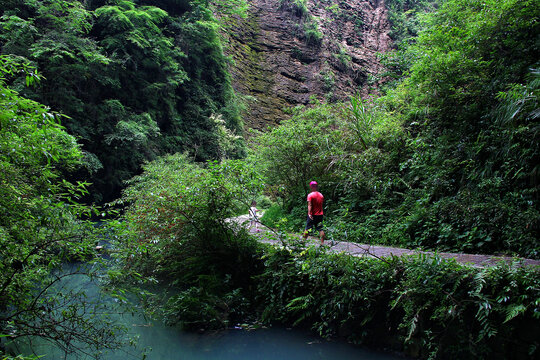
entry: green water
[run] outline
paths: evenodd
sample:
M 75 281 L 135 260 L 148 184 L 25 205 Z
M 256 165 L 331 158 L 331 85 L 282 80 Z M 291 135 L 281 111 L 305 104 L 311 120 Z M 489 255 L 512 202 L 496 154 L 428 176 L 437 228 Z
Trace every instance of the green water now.
M 386 360 L 401 359 L 397 355 L 369 350 L 340 341 L 327 341 L 305 331 L 276 328 L 259 329 L 250 331 L 239 329 L 233 329 L 210 334 L 200 334 L 185 332 L 173 327 L 168 327 L 157 321 L 149 320 L 138 314 L 121 315 L 113 315 L 116 322 L 126 326 L 130 337 L 137 336 L 136 345 L 110 352 L 104 352 L 100 358 L 104 360 L 139 359 L 158 360 L 200 360 L 256 359 L 265 360 L 276 359 L 313 360 L 317 359 L 356 360 Z M 71 360 L 88 358 L 74 354 L 65 354 L 53 345 L 34 339 L 31 348 L 26 343 L 20 343 L 11 350 L 28 354 L 42 355 L 44 360 L 61 359 Z M 96 299 L 99 295 L 99 301 L 107 301 L 114 302 L 112 298 L 104 297 L 97 284 L 85 276 L 71 276 L 62 287 L 69 289 L 84 289 L 89 299 Z
M 299 360 L 303 359 L 378 360 L 391 360 L 401 358 L 395 355 L 372 351 L 337 341 L 326 341 L 301 331 L 278 328 L 262 329 L 252 331 L 236 330 L 229 330 L 215 334 L 203 335 L 183 332 L 173 328 L 163 326 L 159 324 L 154 324 L 150 327 L 134 327 L 131 333 L 141 335 L 136 348 L 128 348 L 103 355 L 102 359 L 141 359 L 143 352 L 147 354 L 146 359 L 153 360 L 176 359 L 188 360 L 247 359 L 258 359 L 262 360 L 279 359 Z M 33 350 L 38 354 L 47 354 L 43 359 L 64 359 L 64 354 L 60 351 L 49 346 L 38 346 Z M 74 355 L 65 357 L 69 359 L 80 359 Z

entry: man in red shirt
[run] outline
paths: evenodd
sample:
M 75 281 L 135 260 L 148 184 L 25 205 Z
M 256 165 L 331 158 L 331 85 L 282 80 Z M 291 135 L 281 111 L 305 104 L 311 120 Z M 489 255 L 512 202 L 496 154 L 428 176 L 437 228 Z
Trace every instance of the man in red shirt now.
M 323 207 L 324 197 L 318 190 L 318 185 L 316 181 L 311 181 L 310 184 L 311 193 L 307 196 L 308 208 L 308 214 L 306 226 L 304 234 L 304 239 L 307 239 L 308 234 L 310 229 L 315 228 L 319 233 L 320 237 L 321 245 L 323 244 L 325 235 L 322 224 L 323 218 Z

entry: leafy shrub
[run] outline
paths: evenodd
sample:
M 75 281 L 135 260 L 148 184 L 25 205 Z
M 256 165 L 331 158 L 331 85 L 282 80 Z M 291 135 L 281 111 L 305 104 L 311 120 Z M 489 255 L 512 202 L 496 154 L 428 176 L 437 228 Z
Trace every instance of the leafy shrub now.
M 537 258 L 540 211 L 538 206 L 539 164 L 538 98 L 539 71 L 529 69 L 537 67 L 537 57 L 533 56 L 539 45 L 529 29 L 540 26 L 534 21 L 537 8 L 528 2 L 514 0 L 496 1 L 474 1 L 467 5 L 463 1 L 449 0 L 431 13 L 423 16 L 423 24 L 415 41 L 399 53 L 407 63 L 407 75 L 398 86 L 376 100 L 352 98 L 350 103 L 333 105 L 317 104 L 311 109 L 293 111 L 291 120 L 261 136 L 259 154 L 268 182 L 276 185 L 273 195 L 281 197 L 286 212 L 302 207 L 308 179 L 317 179 L 322 185 L 335 236 L 345 236 L 348 240 L 364 241 L 441 250 L 515 254 Z M 396 1 L 387 3 L 394 7 L 430 7 L 431 1 L 414 2 Z
M 323 90 L 326 92 L 333 92 L 335 87 L 336 77 L 335 73 L 330 69 L 321 72 L 320 77 L 322 81 L 323 85 Z
M 408 42 L 414 41 L 414 39 L 423 28 L 422 23 L 422 15 L 427 12 L 434 11 L 441 1 L 437 0 L 389 0 L 385 2 L 385 4 L 388 11 L 388 16 L 391 26 L 391 30 L 389 34 L 393 41 L 395 47 L 397 48 Z
M 265 269 L 258 282 L 259 300 L 265 305 L 262 317 L 265 321 L 307 326 L 323 336 L 344 336 L 354 342 L 381 346 L 400 343 L 396 348 L 422 358 L 506 358 L 510 356 L 525 359 L 537 353 L 539 342 L 534 336 L 528 336 L 527 332 L 538 331 L 539 308 L 536 290 L 539 284 L 538 269 L 513 267 L 505 265 L 483 269 L 477 269 L 434 257 L 417 256 L 408 258 L 379 260 L 323 253 L 313 248 L 301 251 L 279 249 L 271 250 L 265 259 Z
M 268 209 L 273 205 L 272 201 L 269 196 L 263 195 L 261 195 L 256 198 L 257 206 L 258 208 L 263 209 Z
M 238 211 L 235 207 L 241 207 L 244 212 L 261 189 L 260 179 L 255 172 L 240 161 L 209 162 L 205 165 L 193 164 L 185 155 L 177 154 L 162 158 L 146 165 L 144 173 L 132 180 L 119 203 L 127 206 L 124 218 L 128 230 L 118 245 L 119 255 L 124 265 L 123 274 L 140 273 L 145 283 L 167 289 L 171 293 L 163 298 L 155 296 L 149 311 L 163 314 L 169 323 L 182 325 L 188 328 L 213 328 L 225 326 L 229 318 L 244 315 L 246 301 L 239 301 L 243 296 L 248 297 L 248 291 L 253 285 L 251 276 L 260 266 L 260 250 L 258 245 L 240 225 L 230 220 Z
M 298 17 L 305 17 L 309 16 L 309 10 L 307 6 L 307 0 L 280 0 L 281 7 L 287 4 L 287 5 L 291 6 L 293 10 Z
M 324 35 L 319 29 L 317 18 L 312 15 L 307 5 L 307 0 L 280 0 L 281 7 L 285 6 L 301 19 L 301 21 L 298 25 L 299 28 L 303 29 L 303 32 L 306 39 L 307 44 L 317 46 L 319 46 L 322 42 Z
M 306 21 L 304 24 L 304 34 L 306 38 L 306 42 L 309 44 L 314 45 L 320 45 L 322 42 L 324 36 L 322 32 L 320 30 L 317 22 L 313 19 L 309 20 L 311 21 Z
M 306 210 L 306 206 L 302 207 L 298 206 L 294 208 L 291 212 L 286 212 L 279 204 L 274 204 L 266 211 L 261 219 L 261 223 L 271 228 L 283 230 L 288 231 L 292 231 L 296 232 L 303 228 L 304 223 L 305 225 Z
M 84 220 L 95 214 L 96 209 L 80 204 L 76 201 L 86 193 L 86 183 L 70 183 L 63 178 L 64 174 L 73 171 L 82 166 L 82 152 L 76 140 L 60 123 L 62 116 L 44 105 L 24 97 L 7 87 L 6 83 L 22 76 L 27 85 L 33 85 L 41 77 L 34 67 L 22 59 L 0 55 L 0 260 L 0 337 L 8 343 L 12 341 L 31 342 L 36 337 L 52 342 L 68 352 L 85 353 L 120 347 L 122 342 L 117 338 L 119 327 L 100 314 L 111 312 L 110 306 L 105 312 L 106 305 L 92 302 L 82 290 L 67 290 L 63 288 L 63 280 L 86 274 L 90 279 L 97 274 L 89 267 L 76 267 L 71 271 L 65 271 L 64 266 L 66 262 L 86 260 L 99 269 L 94 249 L 100 235 L 92 222 Z
M 346 49 L 341 46 L 339 46 L 339 52 L 332 55 L 339 62 L 339 66 L 344 70 L 345 70 L 350 66 L 352 59 L 352 57 L 347 53 Z
M 189 330 L 212 329 L 220 329 L 225 328 L 231 325 L 231 321 L 239 321 L 248 318 L 251 305 L 247 299 L 242 296 L 243 290 L 239 288 L 223 294 L 222 291 L 214 287 L 203 287 L 193 286 L 177 294 L 170 297 L 165 305 L 163 312 L 167 323 L 171 325 L 178 325 L 184 329 Z M 218 286 L 223 286 L 223 284 L 215 284 Z
M 260 173 L 264 175 L 269 186 L 267 191 L 273 191 L 272 195 L 281 197 L 285 203 L 285 207 L 288 211 L 298 205 L 304 205 L 307 194 L 309 181 L 313 179 L 323 180 L 325 176 L 325 169 L 332 160 L 342 152 L 340 148 L 340 135 L 337 129 L 337 125 L 339 109 L 326 105 L 321 105 L 312 109 L 299 109 L 293 110 L 294 116 L 289 120 L 283 121 L 280 126 L 260 135 L 254 140 L 257 151 L 253 153 L 254 163 L 260 168 Z

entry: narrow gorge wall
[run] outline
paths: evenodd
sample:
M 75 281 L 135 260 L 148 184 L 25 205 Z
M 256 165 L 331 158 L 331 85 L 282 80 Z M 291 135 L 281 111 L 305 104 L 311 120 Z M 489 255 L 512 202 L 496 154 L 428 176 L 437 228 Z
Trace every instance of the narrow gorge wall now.
M 365 95 L 377 88 L 376 76 L 381 69 L 377 54 L 388 50 L 391 42 L 388 34 L 390 30 L 384 0 L 251 0 L 247 19 L 236 19 L 231 23 L 226 36 L 226 52 L 233 60 L 231 67 L 234 88 L 240 95 L 247 95 L 249 108 L 245 117 L 246 127 L 260 129 L 277 124 L 287 116 L 282 109 L 301 104 L 309 104 L 311 95 L 329 101 L 338 101 L 358 92 Z

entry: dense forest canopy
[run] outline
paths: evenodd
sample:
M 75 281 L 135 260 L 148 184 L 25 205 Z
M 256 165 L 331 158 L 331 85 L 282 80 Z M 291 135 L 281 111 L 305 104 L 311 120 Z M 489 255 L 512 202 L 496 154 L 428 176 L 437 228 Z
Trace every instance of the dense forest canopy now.
M 392 245 L 408 248 L 540 258 L 540 97 L 539 2 L 530 0 L 386 0 L 394 51 L 381 55 L 385 68 L 378 75 L 384 85 L 369 97 L 352 94 L 348 102 L 331 103 L 314 99 L 310 105 L 285 110 L 291 117 L 266 131 L 245 131 L 241 114 L 249 110 L 233 89 L 222 34 L 232 30 L 226 18 L 246 16 L 249 2 L 241 0 L 72 1 L 3 0 L 0 29 L 0 338 L 18 339 L 37 335 L 73 351 L 72 334 L 85 348 L 101 351 L 100 345 L 119 346 L 115 324 L 84 314 L 106 310 L 86 303 L 84 292 L 65 293 L 54 291 L 64 264 L 83 261 L 93 269 L 102 263 L 94 247 L 105 238 L 116 265 L 105 276 L 112 294 L 125 303 L 129 291 L 142 296 L 145 311 L 188 329 L 220 329 L 242 319 L 307 326 L 324 336 L 343 335 L 353 342 L 379 345 L 383 341 L 421 358 L 535 356 L 540 344 L 523 330 L 539 331 L 538 269 L 509 266 L 477 269 L 430 257 L 379 259 L 356 259 L 311 248 L 286 236 L 303 229 L 309 180 L 318 181 L 325 196 L 325 224 L 329 240 Z M 270 227 L 283 248 L 265 247 L 231 217 L 245 213 L 254 199 L 267 208 L 262 222 Z M 300 12 L 317 6 L 307 0 L 288 1 Z M 105 203 L 121 212 L 108 212 L 84 204 Z M 97 277 L 87 266 L 73 272 Z M 320 50 L 317 41 L 307 44 Z
M 41 102 L 68 116 L 62 123 L 83 145 L 86 168 L 78 176 L 89 178 L 94 185 L 91 189 L 92 199 L 102 202 L 118 196 L 123 183 L 138 172 L 142 163 L 162 154 L 188 151 L 198 160 L 241 156 L 245 150 L 240 136 L 244 132 L 240 116 L 241 105 L 232 89 L 219 34 L 219 24 L 215 18 L 207 1 L 89 1 L 79 2 L 51 0 L 47 1 L 6 1 L 2 7 L 3 13 L 0 24 L 0 44 L 3 54 L 19 55 L 34 64 L 43 76 L 39 86 L 30 89 L 18 84 L 13 84 L 23 95 Z M 242 10 L 227 8 L 229 12 Z

